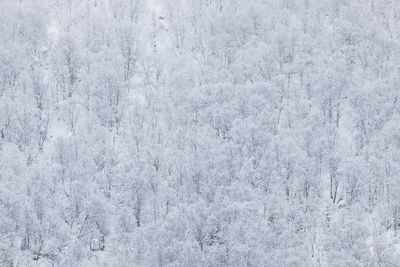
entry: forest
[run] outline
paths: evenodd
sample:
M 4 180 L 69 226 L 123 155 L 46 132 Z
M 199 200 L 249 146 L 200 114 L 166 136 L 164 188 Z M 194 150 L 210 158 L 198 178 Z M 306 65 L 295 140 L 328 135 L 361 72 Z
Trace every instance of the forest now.
M 0 267 L 153 267 L 231 266 L 236 267 L 399 267 L 400 260 L 400 1 L 393 0 L 0 0 Z

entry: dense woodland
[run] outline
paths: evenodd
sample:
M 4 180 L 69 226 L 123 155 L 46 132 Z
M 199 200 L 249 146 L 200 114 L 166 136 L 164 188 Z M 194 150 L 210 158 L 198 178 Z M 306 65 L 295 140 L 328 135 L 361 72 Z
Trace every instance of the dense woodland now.
M 396 0 L 163 0 L 0 0 L 0 267 L 51 266 L 269 266 L 400 266 L 400 2 Z

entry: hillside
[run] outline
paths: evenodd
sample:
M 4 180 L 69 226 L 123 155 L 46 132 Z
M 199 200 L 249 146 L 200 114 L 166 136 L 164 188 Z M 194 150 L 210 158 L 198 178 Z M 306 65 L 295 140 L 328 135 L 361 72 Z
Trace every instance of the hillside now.
M 166 1 L 124 0 L 2 0 L 0 7 L 0 266 L 122 266 L 400 266 L 400 2 L 393 0 L 187 0 Z

